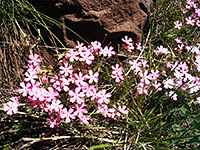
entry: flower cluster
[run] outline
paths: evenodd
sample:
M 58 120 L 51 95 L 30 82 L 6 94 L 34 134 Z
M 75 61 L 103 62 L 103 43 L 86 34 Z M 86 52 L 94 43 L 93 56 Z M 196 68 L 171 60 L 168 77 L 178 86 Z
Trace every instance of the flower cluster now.
M 131 69 L 134 74 L 137 80 L 136 84 L 137 94 L 143 94 L 147 95 L 154 89 L 161 92 L 164 88 L 167 92 L 165 94 L 166 96 L 171 98 L 174 100 L 178 100 L 178 93 L 176 93 L 177 88 L 182 89 L 189 94 L 196 93 L 200 90 L 199 86 L 200 84 L 200 77 L 196 76 L 194 71 L 189 70 L 189 65 L 193 64 L 196 68 L 196 70 L 200 71 L 200 49 L 196 46 L 189 46 L 184 43 L 183 39 L 176 37 L 175 40 L 177 47 L 173 49 L 178 51 L 177 52 L 187 51 L 193 53 L 194 60 L 192 63 L 193 58 L 188 58 L 187 62 L 176 61 L 175 63 L 171 63 L 167 61 L 172 54 L 169 50 L 162 45 L 159 46 L 153 51 L 156 56 L 162 55 L 163 59 L 166 55 L 165 64 L 166 62 L 166 70 L 161 70 L 153 68 L 149 68 L 149 62 L 141 57 L 137 57 L 137 59 L 129 61 L 130 69 L 127 74 L 129 74 Z M 185 10 L 189 10 L 194 8 L 196 14 L 192 14 L 193 21 L 189 22 L 190 19 L 186 19 L 186 25 L 184 26 L 190 25 L 194 26 L 195 21 L 198 28 L 198 24 L 199 10 L 198 5 L 193 1 L 187 0 L 187 4 Z M 133 40 L 127 36 L 122 40 L 129 46 L 126 46 L 127 50 L 131 49 L 130 48 L 130 44 Z M 181 29 L 183 23 L 178 20 L 175 23 L 175 28 Z M 167 74 L 171 72 L 173 74 Z M 162 77 L 162 80 L 159 78 Z
M 181 9 L 184 14 L 189 13 L 190 13 L 190 10 L 194 9 L 194 13 L 193 13 L 187 17 L 185 19 L 187 25 L 193 26 L 197 25 L 195 26 L 200 27 L 200 18 L 199 20 L 200 14 L 200 8 L 198 4 L 191 0 L 187 0 L 186 3 L 185 8 L 181 8 Z M 175 28 L 178 28 L 176 29 L 181 30 L 183 25 L 183 23 L 178 20 L 174 22 L 175 26 Z
M 31 55 L 29 57 L 28 66 L 29 68 L 25 74 L 24 82 L 20 82 L 21 89 L 17 90 L 23 97 L 27 97 L 30 102 L 32 102 L 34 108 L 38 107 L 44 112 L 48 113 L 50 117 L 47 122 L 52 128 L 59 125 L 60 120 L 64 120 L 66 123 L 70 123 L 74 119 L 78 119 L 82 122 L 80 123 L 88 125 L 91 116 L 87 114 L 91 113 L 87 107 L 93 107 L 89 105 L 97 106 L 96 109 L 96 113 L 102 113 L 106 117 L 112 117 L 110 118 L 119 117 L 124 118 L 121 113 L 128 115 L 128 110 L 126 110 L 126 106 L 117 106 L 114 112 L 114 108 L 109 108 L 110 98 L 113 96 L 105 89 L 98 89 L 99 72 L 95 72 L 91 69 L 83 71 L 80 70 L 84 64 L 91 65 L 94 60 L 97 53 L 101 54 L 105 57 L 110 57 L 116 54 L 113 50 L 113 46 L 102 48 L 100 42 L 94 41 L 96 42 L 91 42 L 91 45 L 87 47 L 82 43 L 78 42 L 77 46 L 73 49 L 70 49 L 65 55 L 63 59 L 59 61 L 59 71 L 53 75 L 47 75 L 40 77 L 39 73 L 46 69 L 44 66 L 40 66 L 42 61 L 37 54 Z M 11 102 L 8 102 L 4 109 L 10 115 L 17 112 L 18 100 L 14 101 L 12 97 Z M 123 80 L 122 72 L 122 68 L 119 68 L 118 63 L 115 69 L 116 73 L 114 74 L 117 76 L 112 75 L 112 78 L 116 78 L 116 82 L 119 82 L 119 80 Z M 77 63 L 73 62 L 78 62 L 82 63 L 77 70 Z M 105 112 L 109 112 L 109 114 L 105 115 Z M 62 100 L 64 96 L 65 100 Z
M 129 61 L 130 66 L 131 65 L 130 69 L 134 72 L 135 75 L 139 77 L 140 81 L 136 87 L 137 87 L 137 93 L 139 94 L 143 94 L 148 95 L 149 91 L 147 89 L 151 84 L 156 90 L 160 91 L 162 90 L 161 85 L 161 83 L 157 80 L 160 76 L 160 71 L 156 69 L 157 70 L 151 69 L 150 73 L 147 69 L 149 66 L 147 61 L 142 59 L 140 60 Z
M 133 52 L 131 51 L 135 49 L 133 40 L 132 39 L 132 38 L 127 37 L 129 36 L 124 36 L 124 38 L 122 38 L 122 41 L 127 45 L 123 46 L 130 52 Z M 140 42 L 138 42 L 137 44 L 136 42 L 136 47 L 137 45 L 136 49 L 142 51 L 143 51 L 142 47 Z
M 161 54 L 162 56 L 162 54 L 166 55 L 170 53 L 168 49 L 163 47 L 163 45 L 160 45 L 160 47 L 157 47 L 155 51 L 154 49 L 154 51 L 156 55 Z
M 192 53 L 191 57 L 187 56 L 189 57 L 188 58 L 186 62 L 177 61 L 173 64 L 169 62 L 165 63 L 167 64 L 167 68 L 171 68 L 170 72 L 173 72 L 173 76 L 170 76 L 163 81 L 164 88 L 170 90 L 165 94 L 170 97 L 174 100 L 178 100 L 178 94 L 174 91 L 179 88 L 180 88 L 184 90 L 186 92 L 190 94 L 198 92 L 200 89 L 199 87 L 200 83 L 200 78 L 192 73 L 194 73 L 197 71 L 193 71 L 189 70 L 191 63 L 195 69 L 194 70 L 200 71 L 200 62 L 199 58 L 200 54 L 200 51 L 198 47 L 194 45 L 191 46 L 187 44 L 181 38 L 177 37 L 176 36 L 175 40 L 177 44 L 177 48 L 174 49 L 178 51 L 178 52 L 187 51 L 188 53 Z M 186 23 L 182 22 L 181 23 L 178 19 L 175 23 L 175 27 L 179 30 L 183 29 L 182 28 L 182 26 L 191 28 L 191 26 L 196 26 L 198 29 L 200 26 L 200 21 L 199 19 L 200 15 L 200 11 L 199 4 L 191 0 L 187 0 L 186 3 L 185 7 L 181 9 L 183 13 L 187 16 L 185 19 Z M 195 57 L 194 61 L 190 61 L 194 59 L 192 57 Z

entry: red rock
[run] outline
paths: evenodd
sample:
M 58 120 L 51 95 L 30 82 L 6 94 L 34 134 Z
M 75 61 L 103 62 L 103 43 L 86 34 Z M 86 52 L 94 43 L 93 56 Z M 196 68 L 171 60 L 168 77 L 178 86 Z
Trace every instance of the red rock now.
M 81 36 L 89 42 L 97 40 L 104 43 L 105 45 L 110 43 L 115 44 L 121 41 L 121 38 L 127 35 L 130 37 L 132 37 L 135 42 L 141 41 L 142 35 L 142 31 L 150 11 L 151 0 L 54 0 L 53 2 L 51 1 L 44 2 L 44 1 L 37 2 L 33 2 L 34 5 L 39 8 L 39 10 L 52 17 L 61 21 L 65 25 L 70 28 Z M 55 27 L 51 28 L 61 40 L 65 43 L 67 47 L 73 47 L 77 40 L 81 41 L 81 39 L 65 28 L 61 30 Z

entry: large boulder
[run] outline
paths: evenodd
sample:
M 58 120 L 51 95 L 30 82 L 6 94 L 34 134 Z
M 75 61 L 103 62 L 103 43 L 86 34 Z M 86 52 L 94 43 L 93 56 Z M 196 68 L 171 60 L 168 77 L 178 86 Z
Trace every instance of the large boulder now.
M 51 17 L 60 21 L 65 25 L 74 31 L 82 37 L 89 42 L 97 40 L 107 45 L 110 41 L 112 45 L 120 42 L 122 37 L 126 35 L 133 38 L 135 42 L 141 41 L 142 35 L 142 31 L 145 24 L 150 11 L 151 0 L 59 0 L 49 1 L 51 0 L 42 1 L 28 0 L 36 7 L 41 11 Z M 80 41 L 82 40 L 69 30 L 65 28 L 60 29 L 56 27 L 51 28 L 59 38 L 65 43 L 67 47 L 73 47 L 78 39 Z

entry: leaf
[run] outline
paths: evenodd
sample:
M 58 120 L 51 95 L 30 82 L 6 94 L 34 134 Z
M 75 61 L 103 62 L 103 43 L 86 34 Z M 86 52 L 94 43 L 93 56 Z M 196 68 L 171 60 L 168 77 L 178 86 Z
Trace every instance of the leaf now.
M 186 113 L 188 110 L 186 108 L 182 107 L 180 109 L 183 114 L 187 114 Z
M 177 37 L 177 34 L 168 34 L 167 37 L 171 38 L 172 37 Z
M 200 130 L 200 125 L 195 119 L 193 122 L 195 127 L 199 130 Z
M 191 107 L 192 107 L 192 111 L 195 112 L 197 111 L 196 105 L 192 102 Z
M 93 146 L 88 150 L 94 150 L 96 149 L 109 147 L 111 146 L 107 144 L 102 144 L 100 145 Z

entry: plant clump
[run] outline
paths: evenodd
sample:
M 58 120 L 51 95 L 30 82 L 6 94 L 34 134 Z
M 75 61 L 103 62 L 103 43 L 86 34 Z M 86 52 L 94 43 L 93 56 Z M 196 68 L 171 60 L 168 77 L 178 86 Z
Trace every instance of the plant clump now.
M 200 103 L 200 79 L 199 75 L 200 69 L 200 51 L 196 37 L 191 41 L 193 34 L 188 37 L 183 36 L 183 32 L 193 30 L 198 32 L 200 25 L 200 7 L 198 3 L 194 1 L 189 0 L 180 4 L 180 12 L 185 18 L 181 20 L 171 20 L 173 28 L 170 30 L 169 43 L 162 42 L 162 36 L 160 41 L 152 41 L 155 45 L 146 46 L 148 42 L 140 43 L 134 43 L 132 39 L 127 36 L 120 38 L 125 43 L 116 50 L 111 46 L 102 47 L 102 44 L 98 41 L 91 42 L 88 46 L 78 41 L 74 48 L 69 49 L 60 56 L 59 62 L 57 67 L 53 69 L 40 63 L 43 61 L 38 54 L 33 54 L 29 55 L 28 68 L 24 75 L 24 81 L 20 83 L 20 87 L 18 91 L 22 96 L 11 97 L 9 102 L 3 104 L 2 109 L 9 115 L 14 115 L 22 111 L 21 106 L 26 106 L 30 109 L 40 111 L 41 115 L 50 128 L 69 128 L 73 133 L 86 138 L 93 139 L 98 145 L 90 145 L 91 149 L 98 148 L 114 147 L 136 149 L 169 149 L 173 148 L 178 149 L 198 148 L 200 140 L 200 119 L 199 115 Z M 122 52 L 123 48 L 131 54 L 128 56 Z M 80 133 L 81 129 L 82 128 L 91 134 Z M 121 55 L 127 58 L 123 61 L 119 60 Z M 93 128 L 96 132 L 91 132 Z M 28 111 L 24 114 L 29 115 Z M 110 127 L 112 123 L 113 127 Z

